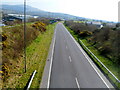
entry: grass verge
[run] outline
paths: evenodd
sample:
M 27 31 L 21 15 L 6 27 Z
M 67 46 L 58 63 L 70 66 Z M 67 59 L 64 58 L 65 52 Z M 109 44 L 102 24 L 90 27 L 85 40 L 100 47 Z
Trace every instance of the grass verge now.
M 101 71 L 102 69 L 102 71 L 106 76 L 107 74 L 107 76 L 112 83 L 116 85 L 116 86 L 120 88 L 120 83 L 118 83 L 114 77 L 99 63 L 93 55 L 91 55 L 91 54 L 86 48 L 87 47 L 99 60 L 114 74 L 119 80 L 120 76 L 118 74 L 119 70 L 120 72 L 119 66 L 114 63 L 113 62 L 108 60 L 108 59 L 104 57 L 99 54 L 99 50 L 98 52 L 94 47 L 90 46 L 92 45 L 88 43 L 86 39 L 82 39 L 81 41 L 85 44 L 84 45 L 82 44 L 80 41 L 79 43 L 83 48 L 86 52 L 92 59 L 100 69 Z M 85 47 L 83 46 L 86 45 L 84 46 L 87 46 Z
M 7 81 L 5 87 L 3 88 L 24 88 L 29 80 L 29 79 L 32 74 L 34 70 L 37 70 L 37 72 L 35 76 L 31 85 L 31 88 L 39 88 L 42 76 L 42 75 L 44 68 L 47 56 L 49 49 L 52 39 L 54 31 L 54 26 L 55 28 L 56 22 L 55 24 L 51 24 L 47 26 L 47 28 L 46 32 L 40 33 L 36 39 L 32 41 L 30 45 L 28 47 L 27 45 L 26 52 L 26 62 L 27 70 L 25 74 L 24 71 L 24 60 L 25 59 L 21 58 L 21 62 L 18 62 L 19 67 L 20 68 L 16 70 L 19 71 L 13 74 L 16 75 L 12 77 L 14 78 L 9 78 L 9 79 L 8 83 Z
M 49 25 L 47 26 L 47 30 L 44 34 L 40 34 L 37 39 L 34 40 L 32 44 L 28 47 L 27 47 L 26 51 L 27 57 L 27 73 L 25 74 L 24 75 L 20 80 L 22 82 L 20 82 L 18 87 L 24 87 L 29 79 L 30 77 L 30 76 L 34 70 L 37 70 L 37 72 L 34 79 L 33 80 L 31 87 L 32 88 L 39 88 L 42 77 L 42 75 L 44 68 L 45 64 L 49 49 L 52 39 L 52 38 L 54 31 L 55 24 L 51 25 Z
M 110 81 L 114 84 L 119 88 L 120 88 L 120 83 L 116 82 L 115 78 L 112 78 L 114 77 L 110 74 L 108 72 L 94 57 L 94 56 L 90 54 L 90 53 L 84 46 L 85 45 L 99 60 L 101 60 L 101 62 L 115 75 L 120 81 L 119 71 L 120 73 L 120 67 L 111 61 L 107 58 L 103 57 L 105 56 L 100 55 L 99 51 L 92 46 L 90 45 L 92 44 L 88 43 L 89 42 L 85 39 L 81 39 L 81 41 L 85 44 L 83 45 L 81 45 L 83 44 L 79 42 L 79 43 L 86 52 L 97 65 L 102 71 L 105 75 L 106 74 Z M 73 31 L 68 27 L 66 25 L 66 27 L 68 30 L 77 41 L 78 41 L 78 37 L 77 39 L 78 35 L 75 34 L 74 31 Z

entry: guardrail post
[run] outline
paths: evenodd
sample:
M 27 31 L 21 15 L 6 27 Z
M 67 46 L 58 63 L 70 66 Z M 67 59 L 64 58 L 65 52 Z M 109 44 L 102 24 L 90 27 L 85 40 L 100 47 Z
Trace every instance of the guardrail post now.
M 34 77 L 36 73 L 36 69 L 33 73 L 29 83 L 28 84 L 27 89 L 25 90 L 29 90 L 32 83 Z

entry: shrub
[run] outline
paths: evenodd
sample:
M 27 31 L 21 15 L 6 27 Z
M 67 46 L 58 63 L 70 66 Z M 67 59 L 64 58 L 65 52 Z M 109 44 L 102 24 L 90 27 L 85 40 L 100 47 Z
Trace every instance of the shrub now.
M 8 43 L 7 45 L 7 42 L 3 41 L 5 42 L 2 42 L 2 49 L 7 47 Z
M 10 74 L 10 71 L 8 66 L 5 62 L 2 66 L 2 72 L 1 70 L 2 73 L 2 77 L 4 81 Z
M 108 57 L 106 58 L 110 59 L 117 64 L 120 64 L 120 39 L 119 41 L 120 33 L 120 23 L 118 23 L 117 22 L 116 27 L 109 27 L 105 25 L 104 26 L 104 27 L 100 29 L 101 28 L 96 28 L 96 26 L 94 25 L 86 25 L 82 23 L 79 23 L 71 21 L 65 21 L 65 25 L 69 27 L 72 30 L 78 35 L 81 37 L 86 38 L 86 40 L 87 40 L 91 43 L 93 44 L 90 44 L 100 51 L 100 55 L 101 53 L 102 55 Z M 86 36 L 91 36 L 89 37 Z
M 106 45 L 104 45 L 100 47 L 97 49 L 101 52 L 99 53 L 105 56 L 106 54 L 110 54 L 111 50 L 111 47 Z
M 46 18 L 30 18 L 30 20 L 29 18 L 27 22 L 41 22 L 46 24 L 46 25 L 50 24 L 50 20 Z
M 85 30 L 83 31 L 82 31 L 78 34 L 82 37 L 85 37 L 93 35 L 92 34 L 92 32 Z
M 32 27 L 36 28 L 37 29 L 41 32 L 45 32 L 46 30 L 46 24 L 45 24 L 41 22 L 37 22 L 33 24 L 32 23 Z
M 3 36 L 2 34 L 3 41 L 1 42 L 3 46 L 2 49 L 3 49 L 2 52 L 2 60 L 3 66 L 2 64 L 2 69 L 4 80 L 5 80 L 9 77 L 9 73 L 11 70 L 12 69 L 17 66 L 17 62 L 22 60 L 23 59 L 24 45 L 24 40 L 26 44 L 26 48 L 35 38 L 36 40 L 36 38 L 40 33 L 39 28 L 40 29 L 44 30 L 42 29 L 45 28 L 45 24 L 43 23 L 38 23 L 34 25 L 40 26 L 42 27 L 38 27 L 39 29 L 34 28 L 29 24 L 26 24 L 26 42 L 24 39 L 24 31 L 23 27 L 24 29 L 23 25 L 16 26 L 7 28 L 5 27 L 3 27 Z M 11 65 L 11 62 L 13 62 L 15 63 L 12 63 L 12 67 Z M 18 72 L 14 70 L 14 71 L 11 72 Z
M 7 35 L 5 34 L 0 34 L 0 39 L 1 41 L 5 41 L 7 39 Z
M 3 23 L 6 25 L 11 25 L 22 24 L 22 21 L 20 20 L 16 20 L 12 21 L 7 21 Z
M 5 34 L 0 34 L 0 39 L 2 42 L 0 44 L 1 49 L 4 49 L 2 48 L 7 46 L 7 44 L 6 39 L 7 41 L 7 35 Z
M 31 25 L 30 24 L 26 24 L 26 41 L 25 41 L 24 36 L 24 26 L 22 24 L 18 26 L 19 25 L 17 25 L 13 27 L 8 27 L 10 28 L 3 27 L 3 33 L 1 35 L 1 39 L 3 39 L 2 43 L 1 41 L 0 44 L 0 48 L 1 46 L 3 50 L 2 51 L 2 70 L 0 74 L 2 74 L 2 77 L 0 77 L 1 78 L 3 78 L 3 76 L 5 81 L 9 76 L 9 73 L 16 72 L 18 71 L 12 70 L 12 72 L 10 72 L 12 68 L 13 70 L 17 65 L 18 60 L 20 63 L 23 58 L 24 46 L 25 45 L 26 45 L 26 47 L 34 40 L 35 40 L 40 33 L 41 32 L 45 32 L 46 30 L 46 24 L 45 24 L 41 22 L 37 22 L 35 23 Z M 12 63 L 13 61 L 15 63 Z M 24 41 L 25 43 L 24 45 Z M 11 65 L 12 64 L 12 67 Z

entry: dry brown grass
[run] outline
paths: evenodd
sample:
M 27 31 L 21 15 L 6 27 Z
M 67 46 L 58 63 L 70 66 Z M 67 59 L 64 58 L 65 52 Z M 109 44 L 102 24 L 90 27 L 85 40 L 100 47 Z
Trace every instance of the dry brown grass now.
M 2 49 L 2 71 L 0 72 L 4 72 L 2 74 L 3 77 L 2 78 L 5 83 L 10 82 L 8 81 L 9 79 L 9 77 L 14 77 L 10 79 L 10 81 L 11 81 L 16 78 L 20 78 L 21 77 L 21 73 L 23 73 L 23 71 L 19 72 L 22 67 L 22 69 L 24 68 L 22 64 L 23 64 L 23 59 L 24 59 L 23 55 L 24 49 L 24 27 L 21 23 L 21 25 L 17 25 L 13 27 L 3 27 L 3 32 L 1 33 L 5 36 L 3 37 L 6 37 L 4 41 L 2 41 L 3 45 L 4 45 Z M 41 32 L 35 28 L 31 27 L 33 26 L 29 24 L 25 25 L 27 26 L 26 29 L 26 46 L 29 46 L 31 42 L 37 38 L 37 37 Z M 13 86 L 14 88 L 14 85 Z

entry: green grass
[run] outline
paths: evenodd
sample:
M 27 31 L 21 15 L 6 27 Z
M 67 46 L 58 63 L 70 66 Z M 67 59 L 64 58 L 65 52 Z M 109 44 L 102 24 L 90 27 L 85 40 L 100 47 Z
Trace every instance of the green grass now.
M 120 79 L 119 73 L 117 72 L 120 72 L 119 66 L 114 63 L 107 58 L 103 57 L 105 56 L 100 55 L 99 51 L 92 46 L 90 45 L 92 44 L 88 43 L 86 39 L 83 39 L 81 40 L 88 49 L 101 61 L 113 74 L 119 79 Z M 110 80 L 114 81 L 112 82 L 115 83 L 120 89 L 120 83 L 117 83 L 114 77 L 109 73 L 108 72 L 103 66 L 102 68 L 102 65 L 93 57 L 85 47 L 81 44 L 81 45 L 84 49 L 89 55 L 97 64 L 98 66 L 99 64 L 99 66 L 103 71 L 107 76 L 108 74 L 108 78 L 109 76 Z
M 24 75 L 20 80 L 22 81 L 20 82 L 18 87 L 23 87 L 27 84 L 24 82 L 27 82 L 30 77 L 30 76 L 34 70 L 37 70 L 37 72 L 31 86 L 31 88 L 39 88 L 42 76 L 42 75 L 44 68 L 48 53 L 49 49 L 52 39 L 52 38 L 54 31 L 55 24 L 53 25 L 51 25 L 47 26 L 47 32 L 43 33 L 45 34 L 40 34 L 37 39 L 34 40 L 32 44 L 28 47 L 27 48 L 26 50 L 27 54 L 27 73 L 25 74 Z
M 111 70 L 109 71 L 112 71 L 115 75 L 116 77 L 120 79 L 120 75 L 119 77 L 118 72 L 120 72 L 119 68 L 118 70 L 118 65 L 117 65 L 111 61 L 107 58 L 103 57 L 105 56 L 100 55 L 99 51 L 92 46 L 90 45 L 92 44 L 88 43 L 86 39 L 82 39 L 81 41 L 86 45 L 86 48 L 87 46 L 89 50 L 93 53 L 94 53 L 94 54 L 97 58 L 101 60 L 101 62 L 103 62 L 105 66 L 109 69 Z
M 120 80 L 120 76 L 118 72 L 120 72 L 120 70 L 119 66 L 114 63 L 107 58 L 99 54 L 101 53 L 95 48 L 85 39 L 81 39 L 81 40 L 88 49 L 102 62 L 115 76 Z M 117 86 L 120 88 L 120 83 L 117 83 L 116 81 L 111 74 L 109 74 L 107 70 L 104 68 L 102 66 L 90 53 L 82 44 L 83 43 L 80 43 L 83 48 L 92 59 L 93 60 L 94 60 L 96 64 L 100 67 L 105 74 L 107 74 L 111 81 L 112 80 L 116 85 Z M 69 28 L 66 26 L 66 27 L 71 34 L 72 34 L 74 38 L 78 41 L 78 37 L 77 39 L 78 35 L 75 35 L 74 31 L 73 31 Z
M 52 39 L 54 31 L 54 30 L 56 23 L 55 24 L 51 24 L 47 26 L 47 28 L 46 32 L 42 33 L 40 33 L 38 37 L 34 40 L 33 40 L 29 46 L 27 46 L 26 51 L 26 62 L 27 70 L 25 74 L 24 71 L 24 61 L 23 57 L 19 59 L 21 59 L 20 61 L 22 62 L 18 62 L 18 65 L 20 65 L 18 70 L 17 71 L 19 72 L 12 74 L 16 76 L 13 76 L 13 78 L 11 78 L 12 76 L 10 77 L 8 82 L 6 82 L 6 84 L 4 88 L 24 88 L 26 85 L 28 81 L 34 70 L 38 71 L 37 72 L 34 78 L 32 83 L 31 88 L 39 88 L 42 76 L 42 75 L 46 61 L 49 49 Z
M 78 37 L 78 35 L 76 35 L 74 31 L 72 31 L 69 27 L 65 26 L 67 29 L 72 35 L 75 39 L 76 40 L 78 40 L 77 36 Z

